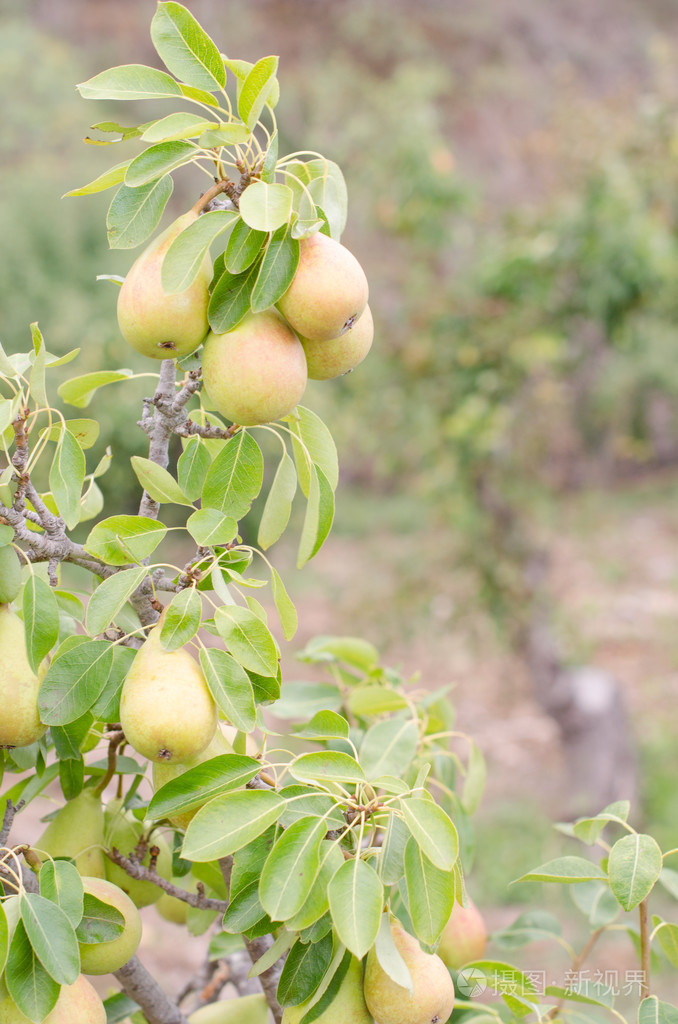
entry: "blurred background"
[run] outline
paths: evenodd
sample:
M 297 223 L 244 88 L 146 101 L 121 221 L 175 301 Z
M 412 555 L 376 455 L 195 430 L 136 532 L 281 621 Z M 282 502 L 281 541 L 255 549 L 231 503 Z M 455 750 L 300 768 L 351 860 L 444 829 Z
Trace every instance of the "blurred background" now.
M 452 684 L 459 728 L 475 736 L 489 761 L 489 790 L 478 818 L 478 850 L 472 878 L 477 901 L 496 908 L 535 898 L 535 886 L 506 887 L 510 880 L 563 848 L 548 823 L 625 796 L 634 799 L 633 822 L 674 847 L 678 814 L 678 516 L 678 107 L 678 7 L 668 0 L 417 0 L 250 0 L 246 3 L 184 0 L 229 56 L 250 59 L 280 53 L 282 151 L 317 149 L 343 166 L 349 188 L 349 223 L 343 240 L 365 266 L 377 336 L 368 360 L 344 379 L 310 385 L 304 401 L 327 420 L 339 446 L 341 476 L 335 532 L 310 567 L 295 575 L 292 550 L 274 553 L 301 614 L 295 649 L 319 632 L 364 634 L 394 663 L 432 688 Z M 0 82 L 3 97 L 0 297 L 2 345 L 13 352 L 30 344 L 29 323 L 38 320 L 51 352 L 83 348 L 64 376 L 104 367 L 150 368 L 120 341 L 115 318 L 115 289 L 96 274 L 124 274 L 136 254 L 107 250 L 104 213 L 112 195 L 59 199 L 122 158 L 120 149 L 81 143 L 91 124 L 109 118 L 133 125 L 165 112 L 159 105 L 86 103 L 73 85 L 116 63 L 158 63 L 148 35 L 154 0 L 0 0 Z M 114 387 L 100 392 L 91 411 L 102 420 L 102 447 L 114 443 L 114 466 L 100 482 L 112 512 L 135 511 L 139 496 L 127 457 L 144 453 L 145 437 L 134 425 L 149 382 L 138 381 L 138 404 L 122 409 Z M 183 171 L 177 177 L 172 206 L 175 216 L 190 205 L 202 183 Z M 286 655 L 286 679 L 309 678 L 292 654 Z

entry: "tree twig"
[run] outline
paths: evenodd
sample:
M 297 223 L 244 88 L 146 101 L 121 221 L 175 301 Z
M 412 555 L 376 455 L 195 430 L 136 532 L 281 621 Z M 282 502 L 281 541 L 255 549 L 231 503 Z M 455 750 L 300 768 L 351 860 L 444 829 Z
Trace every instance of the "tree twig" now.
M 228 907 L 228 901 L 213 898 L 205 896 L 202 884 L 198 882 L 198 893 L 192 893 L 184 890 L 163 878 L 152 868 L 143 866 L 135 857 L 127 857 L 115 848 L 104 851 L 110 860 L 122 868 L 132 878 L 142 881 L 149 881 L 161 888 L 165 892 L 195 908 L 206 910 L 215 910 L 223 914 Z
M 125 993 L 139 1005 L 149 1024 L 188 1024 L 187 1020 L 174 1001 L 170 999 L 158 983 L 135 954 L 123 967 L 113 973 L 119 982 Z

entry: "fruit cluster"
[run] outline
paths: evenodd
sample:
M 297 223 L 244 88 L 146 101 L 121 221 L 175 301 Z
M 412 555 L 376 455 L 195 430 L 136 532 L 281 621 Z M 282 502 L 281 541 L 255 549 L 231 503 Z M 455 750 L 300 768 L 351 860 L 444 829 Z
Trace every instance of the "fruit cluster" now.
M 121 288 L 118 301 L 118 320 L 122 335 L 138 352 L 156 358 L 184 358 L 204 342 L 202 367 L 204 387 L 214 408 L 230 421 L 246 426 L 269 422 L 290 413 L 304 394 L 307 379 L 328 380 L 348 372 L 364 359 L 373 341 L 373 322 L 368 302 L 368 283 L 360 264 L 344 245 L 320 231 L 300 241 L 298 266 L 290 285 L 275 306 L 260 312 L 248 312 L 233 329 L 222 335 L 209 330 L 208 309 L 212 264 L 205 255 L 199 274 L 184 291 L 167 295 L 162 286 L 162 262 L 173 240 L 199 216 L 194 209 L 177 220 L 144 251 L 131 268 Z

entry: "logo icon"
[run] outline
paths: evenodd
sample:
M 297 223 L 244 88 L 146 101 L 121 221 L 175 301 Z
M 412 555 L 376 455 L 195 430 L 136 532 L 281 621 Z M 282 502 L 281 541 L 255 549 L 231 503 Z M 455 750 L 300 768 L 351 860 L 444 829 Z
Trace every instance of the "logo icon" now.
M 456 985 L 459 995 L 469 998 L 481 995 L 487 989 L 487 979 L 483 971 L 477 968 L 469 968 L 464 970 L 459 970 L 456 981 Z

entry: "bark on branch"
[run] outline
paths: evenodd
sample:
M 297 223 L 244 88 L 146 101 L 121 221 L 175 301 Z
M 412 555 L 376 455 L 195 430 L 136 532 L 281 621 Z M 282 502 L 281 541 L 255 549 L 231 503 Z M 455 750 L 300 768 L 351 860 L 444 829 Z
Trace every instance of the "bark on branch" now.
M 114 973 L 125 993 L 139 1005 L 149 1024 L 188 1024 L 187 1020 L 174 1001 L 170 999 L 158 983 L 147 970 L 137 956 L 133 956 L 130 961 Z
M 198 882 L 198 893 L 191 893 L 176 886 L 159 875 L 154 869 L 146 867 L 133 857 L 127 857 L 114 848 L 104 851 L 111 861 L 119 866 L 132 878 L 142 881 L 149 881 L 161 888 L 165 892 L 195 908 L 207 910 L 215 910 L 224 914 L 228 907 L 228 901 L 220 900 L 205 896 L 202 884 Z

